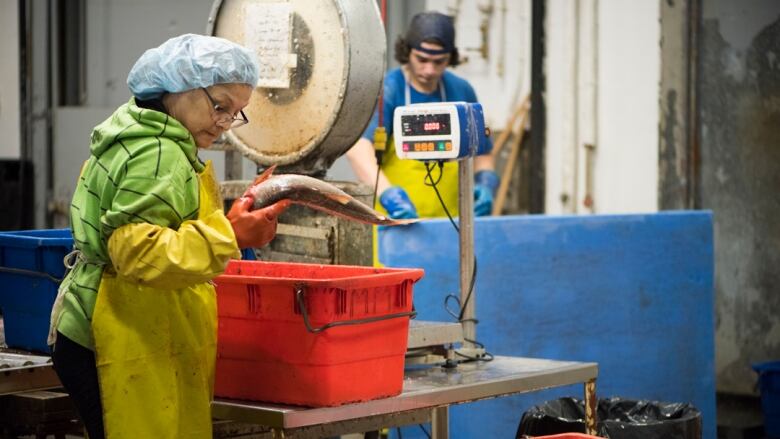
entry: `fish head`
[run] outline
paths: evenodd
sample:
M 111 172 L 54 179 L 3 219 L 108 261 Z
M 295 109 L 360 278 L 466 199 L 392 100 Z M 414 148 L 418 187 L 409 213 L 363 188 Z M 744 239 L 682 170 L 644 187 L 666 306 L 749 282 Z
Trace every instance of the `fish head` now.
M 270 178 L 276 168 L 275 164 L 268 168 L 263 171 L 260 175 L 258 175 L 245 191 L 242 197 L 253 197 L 252 193 L 252 189 L 256 186 L 262 183 Z

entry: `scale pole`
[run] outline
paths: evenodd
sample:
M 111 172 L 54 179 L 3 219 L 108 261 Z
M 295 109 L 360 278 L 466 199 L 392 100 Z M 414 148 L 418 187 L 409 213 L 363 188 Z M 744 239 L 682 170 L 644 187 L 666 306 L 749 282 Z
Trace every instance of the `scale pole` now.
M 459 161 L 459 225 L 460 271 L 460 300 L 462 306 L 466 302 L 473 273 L 474 261 L 473 228 L 474 224 L 473 201 L 474 186 L 473 179 L 473 156 L 468 157 Z M 463 319 L 467 320 L 462 323 L 464 339 L 476 340 L 476 326 L 473 321 L 467 321 L 475 317 L 476 292 L 474 290 L 463 312 Z M 464 340 L 464 348 L 476 348 L 473 343 Z

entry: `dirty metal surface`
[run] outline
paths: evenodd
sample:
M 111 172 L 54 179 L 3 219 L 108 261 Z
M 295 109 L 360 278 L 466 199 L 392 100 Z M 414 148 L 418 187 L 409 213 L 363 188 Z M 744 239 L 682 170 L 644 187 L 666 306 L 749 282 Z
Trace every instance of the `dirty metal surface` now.
M 431 346 L 439 346 L 458 343 L 463 343 L 463 332 L 461 324 L 456 322 L 448 322 L 426 321 L 411 320 L 409 328 L 408 349 L 412 349 Z
M 51 363 L 50 357 L 38 355 L 4 352 L 0 349 L 0 395 L 4 395 L 16 393 L 55 388 L 61 386 L 60 382 L 55 372 Z
M 780 228 L 777 223 L 780 207 L 777 192 L 780 182 L 780 80 L 777 57 L 780 40 L 780 2 L 749 2 L 749 8 L 723 0 L 702 0 L 703 13 L 701 25 L 699 87 L 700 119 L 698 129 L 701 134 L 701 206 L 714 211 L 715 273 L 716 356 L 715 367 L 718 392 L 745 396 L 756 395 L 756 375 L 750 364 L 780 357 L 778 330 L 780 326 L 780 298 L 777 287 L 780 282 L 780 251 Z
M 780 3 L 771 1 L 748 2 L 751 6 L 727 0 L 688 0 L 677 2 L 661 2 L 661 91 L 659 159 L 659 208 L 663 210 L 690 208 L 714 210 L 715 272 L 715 368 L 718 393 L 743 397 L 756 396 L 755 375 L 749 364 L 780 356 L 780 344 L 776 342 L 779 323 L 780 295 L 776 294 L 776 286 L 780 280 L 780 252 L 776 251 L 780 236 L 776 219 L 780 211 L 776 194 L 780 181 L 780 134 L 780 77 L 777 73 L 777 50 L 780 39 Z
M 445 369 L 437 366 L 412 369 L 405 371 L 403 391 L 398 396 L 336 407 L 310 408 L 246 401 L 218 399 L 212 403 L 214 418 L 254 423 L 285 430 L 374 417 L 380 425 L 390 426 L 397 413 L 415 410 L 428 410 L 436 407 L 469 402 L 511 394 L 529 392 L 554 387 L 587 382 L 597 377 L 598 367 L 596 363 L 571 362 L 540 359 L 496 356 L 494 362 L 464 363 L 453 369 Z

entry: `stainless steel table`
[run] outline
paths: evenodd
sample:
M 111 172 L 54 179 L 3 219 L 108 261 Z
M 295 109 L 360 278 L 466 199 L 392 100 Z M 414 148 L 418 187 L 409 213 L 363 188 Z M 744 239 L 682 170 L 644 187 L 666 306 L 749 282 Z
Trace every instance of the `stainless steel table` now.
M 14 353 L 0 348 L 0 395 L 10 394 L 48 389 L 62 386 L 52 367 L 50 357 L 41 355 Z
M 453 369 L 446 369 L 436 366 L 407 370 L 402 393 L 398 396 L 336 407 L 312 408 L 279 405 L 257 402 L 217 399 L 212 405 L 214 418 L 264 425 L 271 428 L 270 437 L 286 437 L 302 438 L 332 436 L 398 426 L 432 422 L 432 438 L 443 439 L 448 437 L 448 407 L 455 404 L 579 383 L 584 383 L 588 432 L 595 435 L 595 382 L 598 372 L 598 364 L 498 356 L 491 362 L 464 363 Z

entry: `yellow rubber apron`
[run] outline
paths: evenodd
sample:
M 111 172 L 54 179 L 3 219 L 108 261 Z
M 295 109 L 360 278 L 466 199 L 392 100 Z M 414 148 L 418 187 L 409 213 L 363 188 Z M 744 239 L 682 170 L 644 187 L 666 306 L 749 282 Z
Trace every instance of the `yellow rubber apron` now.
M 212 397 L 216 349 L 216 335 L 217 321 L 215 291 L 210 282 L 176 290 L 160 290 L 128 282 L 107 271 L 102 277 L 92 322 L 105 428 L 106 438 L 156 438 L 212 438 L 210 401 Z M 221 208 L 221 199 L 211 165 L 207 162 L 205 170 L 200 174 L 200 219 Z
M 444 217 L 446 214 L 433 188 L 425 184 L 427 180 L 427 171 L 423 162 L 415 160 L 401 160 L 396 156 L 394 142 L 394 136 L 390 135 L 381 168 L 391 185 L 401 187 L 406 191 L 415 207 L 420 218 Z M 437 184 L 437 188 L 448 210 L 453 217 L 457 216 L 459 211 L 458 198 L 458 164 L 455 160 L 444 163 L 441 175 L 437 164 L 431 171 L 431 176 Z M 382 267 L 378 257 L 378 240 L 377 227 L 373 226 L 373 256 L 374 266 Z M 411 105 L 411 94 L 409 81 L 406 71 L 402 71 L 405 79 L 405 105 Z M 442 103 L 446 102 L 447 98 L 442 76 L 438 86 Z M 377 198 L 374 209 L 384 214 L 388 214 Z
M 388 147 L 383 158 L 382 169 L 392 185 L 402 187 L 409 196 L 421 218 L 442 217 L 446 215 L 432 187 L 425 184 L 427 172 L 424 163 L 416 160 L 401 160 L 396 156 L 394 144 L 394 136 L 390 135 Z M 445 162 L 441 176 L 437 165 L 431 172 L 434 181 L 438 181 L 437 188 L 449 212 L 455 217 L 458 213 L 458 162 Z M 403 70 L 405 91 L 405 105 L 411 105 L 411 91 L 407 73 Z M 442 76 L 438 86 L 441 101 L 446 103 L 447 99 Z M 386 213 L 378 202 L 375 208 L 381 212 Z

